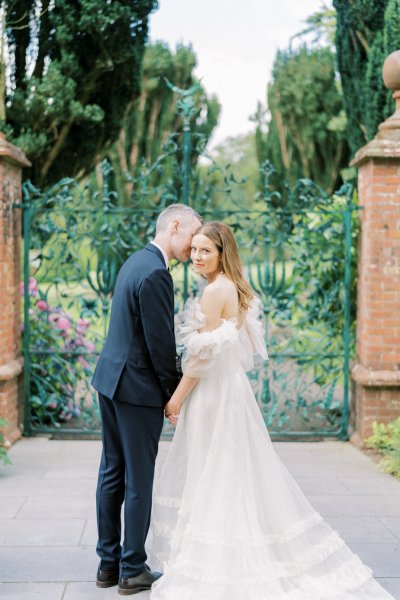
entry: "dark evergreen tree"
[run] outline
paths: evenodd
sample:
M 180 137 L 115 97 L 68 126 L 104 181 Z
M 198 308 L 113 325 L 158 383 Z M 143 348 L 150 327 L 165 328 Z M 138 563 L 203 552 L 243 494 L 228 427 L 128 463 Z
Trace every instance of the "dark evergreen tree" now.
M 336 37 L 337 61 L 343 88 L 344 101 L 348 122 L 348 138 L 352 153 L 356 151 L 375 135 L 379 124 L 393 112 L 394 104 L 390 94 L 384 86 L 381 73 L 384 60 L 388 54 L 400 48 L 400 0 L 332 0 L 337 12 L 337 24 Z
M 33 163 L 31 178 L 41 186 L 54 182 L 66 175 L 81 176 L 91 171 L 104 149 L 118 138 L 126 108 L 140 93 L 142 59 L 148 31 L 148 15 L 157 5 L 156 0 L 34 0 L 6 0 L 2 5 L 3 28 L 7 37 L 3 41 L 2 63 L 8 56 L 7 77 L 0 78 L 0 102 L 4 108 L 2 128 L 10 140 L 21 146 Z

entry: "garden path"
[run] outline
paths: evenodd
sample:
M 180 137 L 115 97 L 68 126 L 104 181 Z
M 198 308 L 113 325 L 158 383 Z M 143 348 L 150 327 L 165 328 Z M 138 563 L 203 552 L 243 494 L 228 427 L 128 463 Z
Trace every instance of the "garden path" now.
M 5 600 L 22 600 L 36 598 L 43 600 L 108 600 L 119 597 L 115 588 L 97 589 L 94 583 L 98 561 L 95 551 L 96 535 L 95 512 L 95 487 L 101 444 L 96 441 L 56 441 L 41 437 L 21 439 L 9 452 L 13 466 L 0 466 L 0 599 Z M 400 482 L 382 473 L 372 460 L 349 443 L 336 441 L 316 442 L 276 442 L 275 448 L 314 506 L 344 538 L 350 547 L 371 567 L 381 584 L 389 590 L 396 599 L 400 600 Z M 137 600 L 148 600 L 149 593 L 136 594 Z M 165 452 L 169 442 L 162 441 L 160 452 Z

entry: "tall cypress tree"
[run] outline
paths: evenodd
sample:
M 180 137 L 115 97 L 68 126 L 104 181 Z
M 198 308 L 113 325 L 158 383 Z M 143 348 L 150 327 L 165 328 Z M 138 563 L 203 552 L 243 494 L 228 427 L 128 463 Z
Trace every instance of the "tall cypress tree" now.
M 102 152 L 118 137 L 127 105 L 140 94 L 141 66 L 148 29 L 148 15 L 157 5 L 156 0 L 43 0 L 6 0 L 2 5 L 7 44 L 2 57 L 2 63 L 8 55 L 7 91 L 3 89 L 3 104 L 6 113 L 2 125 L 10 140 L 21 146 L 33 163 L 31 177 L 38 185 L 48 185 L 66 175 L 79 176 L 90 172 Z
M 348 120 L 348 140 L 353 153 L 375 135 L 379 124 L 393 112 L 394 104 L 390 94 L 384 86 L 381 73 L 384 60 L 388 54 L 400 48 L 400 0 L 332 0 L 337 12 L 336 46 L 338 66 L 342 82 L 345 108 Z

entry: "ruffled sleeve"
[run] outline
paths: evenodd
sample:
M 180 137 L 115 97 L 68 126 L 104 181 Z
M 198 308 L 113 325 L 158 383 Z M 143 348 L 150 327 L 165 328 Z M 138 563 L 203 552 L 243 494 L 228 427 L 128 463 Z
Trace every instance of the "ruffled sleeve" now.
M 244 322 L 239 332 L 241 353 L 241 361 L 243 366 L 246 371 L 250 370 L 263 361 L 268 359 L 268 354 L 265 341 L 265 331 L 262 319 L 262 304 L 259 298 L 254 296 L 252 300 Z
M 227 320 L 221 320 L 221 324 L 214 330 L 200 333 L 199 330 L 205 325 L 206 317 L 202 312 L 198 299 L 190 299 L 186 302 L 184 311 L 179 316 L 179 323 L 176 329 L 176 338 L 178 349 L 182 351 L 182 360 L 181 362 L 183 374 L 192 377 L 202 377 L 215 365 L 215 359 L 231 346 L 238 343 L 238 331 L 234 322 Z

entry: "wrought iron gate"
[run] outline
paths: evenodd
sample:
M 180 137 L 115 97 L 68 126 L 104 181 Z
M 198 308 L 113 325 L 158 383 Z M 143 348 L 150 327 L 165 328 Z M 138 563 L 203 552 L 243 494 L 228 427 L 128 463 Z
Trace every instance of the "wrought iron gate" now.
M 273 169 L 267 162 L 261 170 L 262 190 L 255 198 L 246 198 L 230 169 L 217 165 L 209 158 L 193 169 L 190 165 L 191 144 L 202 145 L 202 139 L 189 131 L 190 95 L 181 98 L 180 109 L 184 122 L 183 153 L 176 138 L 171 138 L 155 165 L 144 165 L 138 175 L 130 179 L 132 204 L 128 207 L 119 205 L 110 164 L 103 163 L 97 177 L 84 185 L 67 178 L 43 193 L 28 182 L 24 185 L 24 281 L 22 287 L 24 299 L 24 358 L 25 431 L 86 435 L 99 433 L 100 422 L 96 398 L 88 382 L 105 335 L 116 275 L 124 259 L 151 239 L 157 214 L 168 203 L 182 200 L 193 205 L 207 219 L 223 219 L 234 229 L 248 278 L 264 304 L 265 322 L 270 361 L 250 375 L 258 403 L 272 436 L 333 436 L 346 438 L 349 418 L 349 364 L 353 335 L 352 269 L 355 261 L 352 241 L 356 233 L 351 187 L 347 185 L 332 196 L 327 196 L 311 181 L 299 180 L 293 189 L 280 194 L 272 186 Z M 176 291 L 176 309 L 180 308 L 187 295 L 199 293 L 199 284 L 188 266 L 175 265 L 173 269 Z

